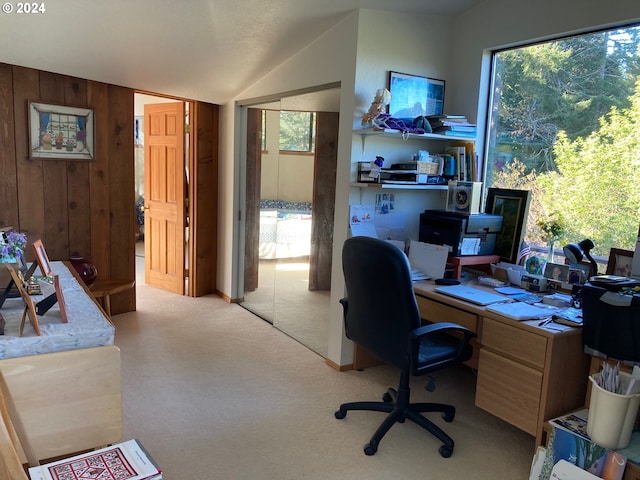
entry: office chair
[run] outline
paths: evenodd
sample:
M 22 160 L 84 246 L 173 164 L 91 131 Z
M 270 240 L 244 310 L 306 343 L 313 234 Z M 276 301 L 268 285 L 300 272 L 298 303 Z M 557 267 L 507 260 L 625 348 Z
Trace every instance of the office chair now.
M 457 324 L 446 322 L 421 326 L 421 320 L 413 288 L 408 260 L 403 251 L 388 242 L 367 237 L 352 237 L 345 241 L 342 252 L 342 260 L 347 296 L 340 301 L 343 306 L 346 336 L 383 361 L 400 369 L 400 377 L 398 390 L 391 388 L 382 396 L 383 402 L 354 402 L 342 404 L 335 413 L 336 419 L 343 419 L 349 410 L 365 410 L 389 413 L 364 448 L 365 455 L 374 455 L 382 438 L 395 423 L 410 419 L 430 432 L 443 442 L 438 452 L 445 458 L 450 457 L 454 448 L 454 441 L 442 430 L 424 416 L 420 412 L 442 412 L 445 422 L 454 421 L 455 407 L 451 405 L 432 403 L 410 403 L 410 375 L 420 375 L 468 360 L 471 356 L 472 348 L 469 342 L 475 333 Z

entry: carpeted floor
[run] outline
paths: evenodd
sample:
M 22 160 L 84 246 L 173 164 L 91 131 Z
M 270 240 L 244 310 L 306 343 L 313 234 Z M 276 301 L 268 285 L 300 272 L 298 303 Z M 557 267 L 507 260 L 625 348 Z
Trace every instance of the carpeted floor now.
M 414 377 L 412 394 L 414 401 L 445 401 L 457 405 L 456 419 L 448 425 L 437 414 L 433 417 L 457 442 L 452 458 L 444 459 L 438 454 L 439 441 L 411 422 L 394 426 L 381 443 L 377 455 L 367 458 L 362 449 L 384 416 L 374 412 L 350 412 L 344 420 L 335 419 L 334 412 L 341 402 L 366 399 L 378 400 L 387 388 L 397 384 L 397 373 L 390 367 L 382 366 L 360 371 L 337 372 L 326 365 L 323 358 L 241 307 L 211 296 L 196 299 L 169 294 L 144 284 L 143 278 L 137 285 L 138 311 L 112 317 L 117 328 L 116 341 L 122 352 L 124 439 L 138 438 L 163 468 L 166 480 L 209 479 L 477 479 L 527 479 L 534 450 L 534 438 L 474 406 L 475 376 L 465 366 L 435 373 L 437 388 L 432 394 L 423 389 L 424 379 Z

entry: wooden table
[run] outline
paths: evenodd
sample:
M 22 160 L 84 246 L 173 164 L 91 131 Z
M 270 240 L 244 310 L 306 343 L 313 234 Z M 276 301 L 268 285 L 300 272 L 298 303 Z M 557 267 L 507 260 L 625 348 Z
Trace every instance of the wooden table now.
M 90 288 L 91 292 L 96 299 L 101 302 L 106 314 L 111 318 L 111 309 L 110 296 L 132 288 L 135 284 L 135 280 L 119 279 L 104 279 L 106 280 L 97 279 Z

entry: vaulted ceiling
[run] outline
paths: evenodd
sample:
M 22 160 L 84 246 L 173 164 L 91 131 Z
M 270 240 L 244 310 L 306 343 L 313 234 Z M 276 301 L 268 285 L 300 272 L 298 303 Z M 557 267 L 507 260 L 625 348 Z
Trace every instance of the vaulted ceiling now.
M 436 15 L 456 15 L 484 0 L 109 0 L 100 2 L 83 0 L 37 0 L 36 4 L 44 6 L 44 13 L 17 13 L 18 3 L 10 0 L 2 4 L 4 13 L 0 13 L 0 62 L 18 65 L 105 82 L 158 93 L 221 104 L 227 102 L 339 21 L 352 10 L 361 8 Z

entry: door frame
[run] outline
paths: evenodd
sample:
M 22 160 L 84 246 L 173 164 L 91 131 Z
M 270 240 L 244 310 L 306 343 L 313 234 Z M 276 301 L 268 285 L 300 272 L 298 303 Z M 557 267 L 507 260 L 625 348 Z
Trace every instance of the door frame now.
M 245 268 L 244 259 L 246 231 L 246 210 L 247 140 L 247 125 L 249 108 L 258 108 L 262 105 L 274 102 L 280 102 L 283 98 L 291 97 L 329 90 L 343 88 L 340 81 L 295 90 L 246 99 L 237 101 L 235 105 L 236 111 L 236 127 L 239 132 L 238 138 L 239 142 L 239 160 L 236 165 L 239 174 L 236 186 L 237 193 L 234 194 L 239 213 L 236 224 L 237 237 L 233 239 L 234 251 L 232 274 L 232 283 L 233 287 L 232 296 L 234 302 L 240 303 L 244 302 L 244 274 Z
M 166 102 L 177 101 L 185 102 L 188 106 L 189 118 L 189 131 L 188 140 L 185 144 L 187 151 L 184 160 L 184 166 L 188 165 L 189 180 L 186 192 L 188 223 L 187 233 L 188 237 L 186 248 L 188 261 L 187 266 L 189 279 L 185 295 L 195 297 L 217 293 L 217 265 L 218 197 L 219 112 L 218 105 L 178 97 L 173 97 L 141 90 L 134 90 L 134 95 L 150 96 L 165 100 Z

